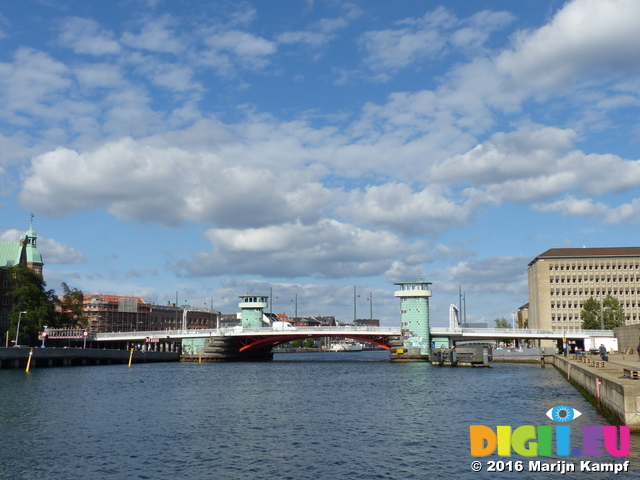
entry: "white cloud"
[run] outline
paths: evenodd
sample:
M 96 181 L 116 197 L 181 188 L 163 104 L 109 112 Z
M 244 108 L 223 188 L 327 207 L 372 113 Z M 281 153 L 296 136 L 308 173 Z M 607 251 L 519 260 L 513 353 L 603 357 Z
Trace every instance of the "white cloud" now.
M 385 272 L 384 276 L 387 281 L 391 283 L 415 280 L 424 277 L 425 273 L 422 265 L 408 265 L 401 261 L 396 261 L 391 264 L 389 269 Z
M 574 147 L 575 132 L 551 127 L 545 127 L 535 130 L 525 130 L 508 133 L 499 132 L 493 135 L 490 140 L 461 155 L 456 155 L 431 168 L 431 178 L 436 181 L 447 182 L 467 182 L 474 185 L 488 185 L 552 173 L 560 157 L 565 156 Z
M 99 63 L 97 64 L 87 64 L 76 67 L 73 71 L 81 85 L 88 88 L 117 88 L 125 83 L 122 72 L 119 66 L 106 63 Z
M 438 272 L 437 276 L 442 276 L 452 290 L 457 290 L 459 285 L 464 285 L 464 289 L 468 292 L 476 294 L 491 294 L 496 292 L 526 294 L 526 266 L 530 260 L 523 255 L 508 257 L 491 257 L 460 262 L 454 266 Z
M 204 41 L 207 47 L 204 51 L 198 53 L 196 61 L 203 65 L 213 67 L 223 75 L 232 75 L 237 67 L 252 70 L 260 70 L 269 64 L 270 57 L 274 55 L 277 49 L 276 44 L 270 41 L 250 33 L 234 29 L 212 29 L 204 34 Z
M 366 52 L 364 61 L 372 69 L 378 71 L 387 71 L 393 73 L 402 68 L 428 60 L 435 60 L 447 54 L 454 47 L 458 53 L 465 52 L 472 54 L 482 50 L 492 31 L 502 28 L 515 19 L 512 14 L 505 12 L 481 11 L 466 19 L 460 19 L 444 7 L 439 7 L 420 18 L 407 18 L 395 24 L 397 28 L 365 32 L 359 40 L 360 47 Z
M 72 17 L 65 20 L 62 25 L 62 31 L 57 39 L 61 45 L 72 49 L 75 53 L 82 54 L 88 54 L 97 56 L 101 55 L 118 54 L 121 50 L 119 43 L 115 40 L 112 32 L 103 28 L 96 21 L 89 19 L 76 17 Z
M 140 29 L 140 33 L 125 32 L 121 38 L 122 43 L 131 47 L 152 52 L 178 54 L 184 51 L 187 47 L 187 42 L 177 34 L 173 27 L 174 22 L 172 18 L 168 16 L 163 17 L 151 20 L 145 20 Z
M 565 217 L 583 217 L 588 216 L 605 225 L 618 225 L 622 224 L 637 225 L 640 221 L 640 199 L 634 198 L 631 202 L 622 204 L 616 207 L 612 207 L 601 202 L 597 202 L 589 198 L 578 199 L 573 196 L 569 195 L 562 199 L 548 204 L 533 205 L 533 208 L 538 211 L 546 213 L 560 213 Z
M 37 247 L 43 258 L 44 264 L 81 264 L 87 262 L 86 256 L 76 249 L 67 245 L 61 244 L 53 239 L 39 238 L 38 241 Z
M 24 205 L 51 217 L 59 218 L 75 211 L 105 208 L 118 218 L 145 222 L 150 221 L 173 225 L 188 221 L 209 221 L 222 226 L 257 226 L 301 219 L 308 221 L 314 220 L 331 200 L 332 193 L 300 170 L 289 170 L 275 174 L 271 170 L 241 166 L 228 166 L 234 164 L 212 153 L 191 152 L 177 148 L 155 148 L 126 138 L 105 145 L 92 152 L 82 154 L 69 149 L 61 148 L 35 158 L 25 178 L 20 198 Z
M 486 194 L 484 201 L 498 203 L 508 200 L 518 202 L 540 201 L 565 192 L 577 191 L 593 195 L 620 193 L 640 187 L 640 161 L 629 160 L 613 155 L 586 154 L 573 148 L 573 142 L 576 137 L 575 131 L 545 127 L 536 129 L 526 128 L 515 132 L 494 134 L 490 140 L 463 154 L 454 156 L 431 168 L 431 177 L 434 181 L 467 184 L 473 186 L 468 195 L 480 198 L 479 190 Z
M 46 53 L 27 47 L 21 47 L 14 54 L 14 63 L 0 63 L 0 97 L 3 107 L 0 111 L 1 116 L 13 123 L 23 125 L 28 124 L 22 115 L 32 115 L 50 119 L 63 117 L 65 112 L 60 112 L 56 103 L 62 100 L 58 95 L 69 87 L 72 83 L 69 77 L 69 70 L 66 65 L 52 58 Z
M 376 70 L 389 70 L 393 71 L 407 66 L 418 60 L 435 57 L 443 51 L 446 45 L 446 40 L 441 34 L 438 27 L 451 25 L 455 20 L 452 15 L 441 6 L 436 11 L 427 14 L 421 19 L 408 19 L 400 23 L 399 28 L 365 32 L 360 39 L 360 45 L 366 53 L 365 62 L 372 68 Z
M 307 30 L 295 31 L 290 31 L 284 32 L 276 36 L 277 43 L 285 44 L 295 44 L 297 43 L 306 44 L 312 47 L 317 48 L 327 44 L 336 37 L 336 32 L 347 27 L 349 23 L 347 19 L 339 17 L 330 19 L 326 18 L 320 20 L 309 26 Z
M 384 273 L 398 255 L 414 253 L 421 245 L 408 245 L 391 233 L 382 231 L 376 232 L 362 229 L 330 219 L 321 219 L 317 223 L 306 225 L 299 222 L 249 229 L 210 229 L 206 235 L 214 247 L 214 252 L 197 254 L 192 260 L 178 262 L 174 268 L 189 275 L 201 276 L 250 273 L 256 275 L 275 277 L 304 277 L 335 278 L 377 275 Z
M 640 16 L 640 3 L 635 0 L 573 0 L 565 5 L 554 17 L 550 23 L 534 31 L 522 31 L 513 39 L 513 48 L 502 53 L 495 61 L 500 72 L 510 75 L 516 82 L 537 89 L 564 87 L 588 75 L 593 79 L 608 79 L 617 77 L 621 72 L 636 71 L 640 68 L 640 31 L 637 27 L 637 20 Z
M 459 226 L 468 223 L 476 212 L 477 206 L 470 202 L 459 204 L 447 194 L 446 189 L 438 186 L 427 186 L 419 191 L 414 191 L 406 184 L 391 183 L 383 185 L 367 187 L 365 191 L 352 191 L 348 204 L 338 209 L 338 213 L 353 218 L 358 225 L 370 225 L 391 230 L 398 230 L 407 234 L 428 234 L 435 235 L 455 225 Z

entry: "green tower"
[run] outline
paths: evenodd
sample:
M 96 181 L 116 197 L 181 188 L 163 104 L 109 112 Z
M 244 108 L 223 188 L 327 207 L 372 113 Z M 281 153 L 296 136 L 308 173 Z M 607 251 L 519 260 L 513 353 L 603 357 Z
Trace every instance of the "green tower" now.
M 20 245 L 24 245 L 25 257 L 26 263 L 29 268 L 38 274 L 42 275 L 43 262 L 41 254 L 38 251 L 36 247 L 37 234 L 31 225 L 28 231 L 20 237 Z
M 431 353 L 430 342 L 429 313 L 429 298 L 432 294 L 429 288 L 432 282 L 426 282 L 422 280 L 415 282 L 402 282 L 393 284 L 399 286 L 399 290 L 394 292 L 394 296 L 400 298 L 401 321 L 401 329 L 403 340 L 403 354 L 407 357 L 412 357 L 416 360 L 419 360 L 421 356 L 427 356 Z
M 243 328 L 261 328 L 267 326 L 263 320 L 263 309 L 268 308 L 268 296 L 250 295 L 239 296 L 242 300 L 239 305 L 242 311 L 242 315 L 241 320 Z

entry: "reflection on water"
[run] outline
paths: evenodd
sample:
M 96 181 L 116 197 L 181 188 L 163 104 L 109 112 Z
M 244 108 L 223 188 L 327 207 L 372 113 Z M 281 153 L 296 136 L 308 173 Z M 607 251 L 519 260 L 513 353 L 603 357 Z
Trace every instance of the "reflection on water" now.
M 469 449 L 469 425 L 553 425 L 544 413 L 557 404 L 566 404 L 583 413 L 570 424 L 577 431 L 581 425 L 606 425 L 606 420 L 553 369 L 530 365 L 497 364 L 492 368 L 437 368 L 423 363 L 389 364 L 386 352 L 363 352 L 355 353 L 277 354 L 273 363 L 196 363 L 111 366 L 35 369 L 30 375 L 14 370 L 0 371 L 0 427 L 3 433 L 0 454 L 0 479 L 157 479 L 174 478 L 197 479 L 223 478 L 244 479 L 453 479 L 501 477 L 506 478 L 548 478 L 547 473 L 472 473 Z M 638 478 L 640 438 L 632 436 L 631 472 L 616 478 Z M 569 473 L 562 478 L 608 478 L 611 474 Z M 483 463 L 503 458 L 493 456 L 480 459 Z M 529 460 L 515 455 L 512 460 Z

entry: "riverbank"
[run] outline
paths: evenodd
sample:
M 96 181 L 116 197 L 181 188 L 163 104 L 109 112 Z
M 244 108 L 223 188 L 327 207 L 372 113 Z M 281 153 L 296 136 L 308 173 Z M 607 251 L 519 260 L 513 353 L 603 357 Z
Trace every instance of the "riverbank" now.
M 636 355 L 618 354 L 609 354 L 609 360 L 605 362 L 601 360 L 599 356 L 593 356 L 588 363 L 572 355 L 568 357 L 558 356 L 553 357 L 554 366 L 562 373 L 565 378 L 588 398 L 606 416 L 616 423 L 629 426 L 634 431 L 640 431 L 640 378 L 640 362 Z
M 132 363 L 177 362 L 181 359 L 179 353 L 134 351 L 132 356 L 130 351 L 122 350 L 108 350 L 72 348 L 20 348 L 10 347 L 8 348 L 0 348 L 0 369 L 25 368 L 31 356 L 30 369 L 46 367 L 96 365 L 123 364 L 129 363 L 130 356 Z

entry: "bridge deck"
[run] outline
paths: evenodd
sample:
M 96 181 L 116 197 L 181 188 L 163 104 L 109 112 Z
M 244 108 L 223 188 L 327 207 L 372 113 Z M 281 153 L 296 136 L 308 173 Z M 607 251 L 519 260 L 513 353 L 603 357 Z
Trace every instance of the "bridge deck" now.
M 204 338 L 214 336 L 226 336 L 241 337 L 258 335 L 263 336 L 285 336 L 298 337 L 302 334 L 316 337 L 320 336 L 337 337 L 353 335 L 364 336 L 401 336 L 401 329 L 397 327 L 342 326 L 344 327 L 301 327 L 279 328 L 258 328 L 250 329 L 239 327 L 216 329 L 169 330 L 155 331 L 119 332 L 87 334 L 81 329 L 66 329 L 62 330 L 50 329 L 46 330 L 47 338 L 56 339 L 79 339 L 86 338 L 93 341 L 142 341 L 151 338 L 178 340 L 185 338 Z M 562 339 L 581 339 L 589 337 L 614 337 L 613 330 L 547 330 L 525 329 L 472 329 L 433 327 L 430 330 L 432 336 L 445 336 L 456 339 Z

